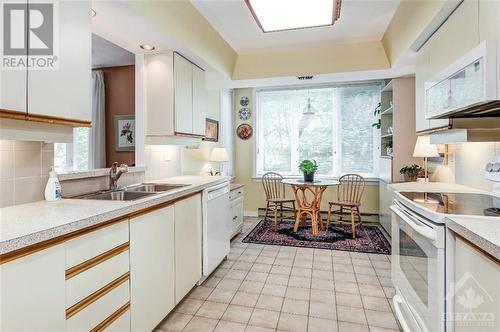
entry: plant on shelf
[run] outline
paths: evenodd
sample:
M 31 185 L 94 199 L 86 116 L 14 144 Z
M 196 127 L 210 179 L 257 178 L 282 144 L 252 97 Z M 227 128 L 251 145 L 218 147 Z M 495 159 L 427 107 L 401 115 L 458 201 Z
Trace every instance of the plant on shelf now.
M 298 165 L 299 170 L 303 173 L 304 177 L 304 182 L 314 182 L 314 175 L 318 168 L 317 164 L 315 160 L 304 160 Z
M 409 182 L 407 181 L 413 182 L 417 180 L 419 174 L 423 171 L 422 167 L 416 164 L 414 164 L 410 166 L 406 166 L 400 169 L 400 174 L 404 175 L 405 181 Z
M 380 116 L 381 112 L 381 102 L 379 102 L 375 109 L 373 114 L 377 119 L 377 121 L 372 124 L 372 127 L 374 127 L 378 129 L 381 129 L 381 120 Z
M 392 156 L 393 152 L 393 144 L 392 140 L 387 142 L 385 142 L 381 144 L 385 147 L 387 156 Z

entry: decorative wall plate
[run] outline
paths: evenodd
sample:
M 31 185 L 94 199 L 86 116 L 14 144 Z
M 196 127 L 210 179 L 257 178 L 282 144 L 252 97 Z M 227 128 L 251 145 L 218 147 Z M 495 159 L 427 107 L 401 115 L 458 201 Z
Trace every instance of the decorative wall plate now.
M 249 98 L 245 96 L 241 97 L 240 101 L 240 105 L 246 107 L 244 106 L 248 106 L 249 102 Z
M 242 124 L 238 126 L 236 131 L 239 138 L 243 140 L 247 140 L 252 137 L 253 133 L 253 127 L 248 124 Z
M 239 113 L 239 118 L 244 121 L 250 119 L 251 115 L 251 111 L 248 108 L 244 107 L 245 108 L 241 108 L 238 113 Z

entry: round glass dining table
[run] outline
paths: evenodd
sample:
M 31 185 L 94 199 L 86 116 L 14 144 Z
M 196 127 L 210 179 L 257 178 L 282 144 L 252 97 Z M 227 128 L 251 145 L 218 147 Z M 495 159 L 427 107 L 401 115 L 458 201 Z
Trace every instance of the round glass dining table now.
M 318 179 L 313 182 L 306 182 L 301 179 L 282 179 L 283 184 L 291 185 L 295 198 L 297 206 L 296 217 L 294 228 L 294 232 L 298 231 L 299 226 L 306 226 L 306 218 L 308 215 L 311 217 L 312 233 L 316 237 L 319 233 L 319 229 L 324 227 L 322 222 L 320 206 L 324 191 L 330 186 L 336 186 L 340 184 L 340 182 L 336 180 L 322 179 Z

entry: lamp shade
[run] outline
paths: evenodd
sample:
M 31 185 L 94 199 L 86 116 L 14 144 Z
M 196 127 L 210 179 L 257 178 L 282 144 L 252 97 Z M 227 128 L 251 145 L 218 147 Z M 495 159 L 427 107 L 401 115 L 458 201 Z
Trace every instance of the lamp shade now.
M 215 162 L 225 162 L 229 161 L 228 155 L 226 149 L 224 148 L 214 148 L 211 153 L 210 160 L 210 161 Z
M 439 155 L 438 150 L 436 145 L 430 143 L 430 136 L 418 136 L 417 139 L 414 150 L 413 157 L 438 157 Z

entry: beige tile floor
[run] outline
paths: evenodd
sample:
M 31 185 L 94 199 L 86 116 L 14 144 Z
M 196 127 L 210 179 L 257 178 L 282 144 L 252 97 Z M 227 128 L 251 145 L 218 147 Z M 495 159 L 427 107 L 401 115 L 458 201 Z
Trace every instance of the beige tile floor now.
M 384 255 L 278 246 L 247 244 L 241 242 L 245 234 L 252 229 L 258 219 L 254 218 L 246 218 L 243 233 L 232 241 L 230 253 L 227 258 L 208 280 L 194 289 L 157 328 L 156 332 L 166 331 L 171 332 L 187 331 L 204 332 L 235 332 L 298 331 L 320 332 L 341 331 L 392 332 L 401 331 L 393 312 L 391 299 L 394 293 L 390 278 L 390 256 Z

